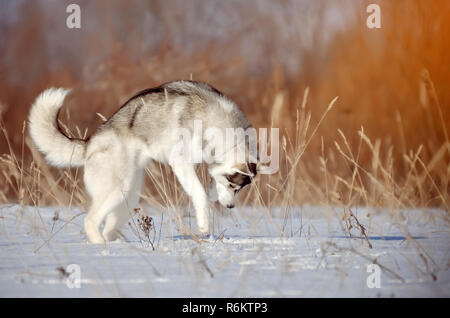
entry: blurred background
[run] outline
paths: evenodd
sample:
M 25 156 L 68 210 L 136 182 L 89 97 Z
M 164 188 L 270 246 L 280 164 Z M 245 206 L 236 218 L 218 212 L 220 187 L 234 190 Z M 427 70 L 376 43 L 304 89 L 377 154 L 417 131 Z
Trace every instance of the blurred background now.
M 263 200 L 278 204 L 277 194 L 287 185 L 283 181 L 295 174 L 290 199 L 297 203 L 341 201 L 345 198 L 346 204 L 386 205 L 386 191 L 405 205 L 448 207 L 450 166 L 450 145 L 448 141 L 450 117 L 450 0 L 398 0 L 394 1 L 328 0 L 170 1 L 112 1 L 0 0 L 0 113 L 3 129 L 0 144 L 2 159 L 2 201 L 21 200 L 20 185 L 33 158 L 22 133 L 30 106 L 40 92 L 51 86 L 73 88 L 60 117 L 69 130 L 90 134 L 102 123 L 99 113 L 108 118 L 125 101 L 137 91 L 172 80 L 191 79 L 208 82 L 232 98 L 243 110 L 255 127 L 278 127 L 286 142 L 279 175 L 260 180 L 271 185 L 263 189 Z M 299 113 L 308 87 L 307 108 L 311 115 L 310 128 L 304 135 L 311 138 L 294 173 L 292 159 L 297 151 L 295 139 L 299 128 Z M 66 28 L 66 6 L 75 2 L 81 7 L 81 29 Z M 381 8 L 381 29 L 370 29 L 366 27 L 367 5 L 376 2 Z M 6 172 L 11 156 L 22 169 L 21 175 L 14 177 Z M 337 95 L 338 101 L 313 133 L 330 102 Z M 371 143 L 364 141 L 358 133 L 362 126 Z M 371 181 L 373 177 L 384 185 L 380 189 Z M 356 159 L 351 162 L 339 150 Z M 52 202 L 51 196 L 44 198 L 42 202 Z

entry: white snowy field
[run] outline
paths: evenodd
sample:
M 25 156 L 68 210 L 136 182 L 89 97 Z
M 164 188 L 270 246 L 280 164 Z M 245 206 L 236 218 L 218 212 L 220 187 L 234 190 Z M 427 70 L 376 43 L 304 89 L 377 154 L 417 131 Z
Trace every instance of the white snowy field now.
M 239 209 L 226 217 L 217 212 L 214 217 L 214 235 L 206 240 L 181 234 L 177 222 L 159 210 L 148 207 L 143 208 L 153 217 L 153 226 L 149 239 L 140 229 L 136 218 L 123 232 L 125 238 L 105 245 L 88 244 L 82 225 L 84 217 L 79 208 L 63 208 L 53 207 L 41 208 L 4 205 L 0 207 L 0 297 L 450 297 L 450 229 L 443 210 L 410 210 L 397 212 L 392 219 L 389 212 L 365 208 L 352 209 L 360 223 L 365 226 L 372 249 L 354 221 L 350 236 L 341 217 L 343 213 L 339 208 L 302 206 L 283 211 L 279 208 L 272 209 L 270 214 L 261 209 L 248 207 Z M 80 267 L 80 288 L 69 288 L 67 274 L 72 278 L 70 263 Z M 373 284 L 377 282 L 376 271 L 367 273 L 367 265 L 374 262 L 380 267 L 379 288 Z M 182 220 L 188 227 L 196 221 L 185 216 Z M 155 251 L 147 240 L 152 241 Z

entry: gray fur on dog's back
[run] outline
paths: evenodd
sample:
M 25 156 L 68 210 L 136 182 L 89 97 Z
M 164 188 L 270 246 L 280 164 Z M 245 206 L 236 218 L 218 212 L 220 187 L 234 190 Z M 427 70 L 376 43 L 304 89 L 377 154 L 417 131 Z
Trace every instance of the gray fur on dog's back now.
M 97 133 L 109 129 L 116 130 L 122 134 L 129 133 L 141 138 L 147 139 L 149 131 L 153 132 L 150 137 L 156 138 L 167 133 L 175 127 L 181 127 L 192 129 L 194 120 L 201 120 L 204 129 L 212 126 L 220 128 L 247 128 L 251 125 L 238 106 L 216 89 L 205 83 L 190 81 L 178 81 L 164 84 L 160 86 L 142 91 L 132 97 L 105 123 L 99 129 Z

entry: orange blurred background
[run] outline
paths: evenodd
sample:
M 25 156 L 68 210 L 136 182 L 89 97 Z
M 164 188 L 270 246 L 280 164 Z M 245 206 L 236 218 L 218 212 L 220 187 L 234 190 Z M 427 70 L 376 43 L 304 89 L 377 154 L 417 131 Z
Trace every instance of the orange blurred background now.
M 235 100 L 256 127 L 280 127 L 280 135 L 291 137 L 295 134 L 297 110 L 301 105 L 305 90 L 309 86 L 308 105 L 312 113 L 311 125 L 316 125 L 333 97 L 339 96 L 338 101 L 318 129 L 302 158 L 303 168 L 297 178 L 311 180 L 322 189 L 326 181 L 317 160 L 322 156 L 329 158 L 328 170 L 344 179 L 351 177 L 354 170 L 344 159 L 339 160 L 334 142 L 342 142 L 338 129 L 346 136 L 350 148 L 358 152 L 360 167 L 369 169 L 373 162 L 373 153 L 361 141 L 358 132 L 363 125 L 365 134 L 375 143 L 379 143 L 380 159 L 392 153 L 395 180 L 399 182 L 408 177 L 408 164 L 404 157 L 424 145 L 419 157 L 426 164 L 433 179 L 418 203 L 442 205 L 442 201 L 434 200 L 438 192 L 448 198 L 450 169 L 450 145 L 448 141 L 450 114 L 450 0 L 343 1 L 115 1 L 76 1 L 81 7 L 81 29 L 67 29 L 66 24 L 66 6 L 75 1 L 4 1 L 0 2 L 0 113 L 14 151 L 20 154 L 22 147 L 22 128 L 31 104 L 40 92 L 51 86 L 74 88 L 60 117 L 73 132 L 76 125 L 91 132 L 101 124 L 100 113 L 108 117 L 126 100 L 137 91 L 176 79 L 192 79 L 208 82 Z M 368 3 L 378 3 L 381 8 L 381 29 L 369 29 L 366 25 Z M 0 154 L 11 153 L 6 138 L 0 138 Z M 299 193 L 300 202 L 311 201 L 306 194 Z M 277 97 L 282 106 L 273 110 Z M 25 149 L 25 160 L 29 160 L 29 152 Z M 439 150 L 442 155 L 433 160 Z

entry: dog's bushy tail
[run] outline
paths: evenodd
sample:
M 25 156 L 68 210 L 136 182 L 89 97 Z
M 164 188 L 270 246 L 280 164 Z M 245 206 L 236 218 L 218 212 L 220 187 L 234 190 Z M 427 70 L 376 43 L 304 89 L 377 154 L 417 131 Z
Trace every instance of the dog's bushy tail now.
M 67 94 L 71 90 L 59 88 L 49 88 L 39 95 L 32 106 L 29 116 L 29 131 L 32 139 L 39 151 L 43 153 L 48 163 L 56 167 L 74 167 L 84 165 L 84 157 L 86 144 L 86 140 L 71 138 L 65 135 L 61 130 L 58 124 L 58 117 L 59 111 Z

